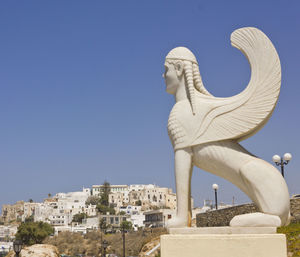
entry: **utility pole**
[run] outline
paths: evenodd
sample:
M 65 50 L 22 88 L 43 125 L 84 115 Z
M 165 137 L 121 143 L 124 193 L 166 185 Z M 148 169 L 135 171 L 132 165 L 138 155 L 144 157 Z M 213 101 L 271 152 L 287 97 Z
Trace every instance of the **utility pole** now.
M 123 223 L 122 226 L 122 233 L 123 247 L 123 257 L 125 257 L 125 227 Z

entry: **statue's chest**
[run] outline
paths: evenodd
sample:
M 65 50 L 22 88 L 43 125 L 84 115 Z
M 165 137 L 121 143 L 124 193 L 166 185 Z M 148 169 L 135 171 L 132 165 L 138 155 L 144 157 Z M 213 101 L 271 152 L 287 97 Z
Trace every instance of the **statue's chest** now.
M 171 141 L 174 147 L 179 144 L 184 142 L 185 141 L 187 137 L 187 133 L 186 130 L 182 124 L 182 123 L 180 120 L 180 108 L 177 108 L 179 107 L 175 105 L 172 110 L 169 116 L 168 123 L 168 133 Z
M 197 133 L 203 120 L 204 114 L 207 112 L 203 112 L 204 106 L 201 105 L 201 103 L 197 103 L 197 111 L 196 115 L 193 115 L 189 101 L 183 101 L 175 104 L 169 116 L 168 123 L 168 133 L 171 141 L 175 149 L 187 147 L 193 144 Z

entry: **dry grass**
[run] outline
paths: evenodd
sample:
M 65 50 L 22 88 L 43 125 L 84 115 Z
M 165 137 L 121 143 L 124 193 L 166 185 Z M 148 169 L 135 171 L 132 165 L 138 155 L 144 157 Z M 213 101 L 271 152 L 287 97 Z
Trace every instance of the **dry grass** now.
M 100 240 L 100 233 L 98 232 L 90 232 L 85 236 L 82 235 L 78 233 L 65 232 L 61 232 L 60 234 L 51 238 L 46 239 L 44 243 L 51 244 L 57 247 L 59 251 L 60 254 L 64 254 L 68 255 L 73 256 L 77 254 L 83 254 L 91 256 L 98 256 L 101 247 Z
M 101 249 L 101 231 L 94 231 L 86 234 L 87 235 L 82 235 L 78 233 L 62 232 L 56 236 L 46 239 L 44 243 L 51 244 L 57 247 L 60 254 L 64 254 L 68 255 L 73 256 L 77 254 L 82 254 L 90 256 L 99 256 Z M 129 232 L 125 234 L 125 248 L 126 256 L 137 256 L 141 250 L 144 244 L 150 241 L 154 238 L 166 233 L 166 230 L 162 229 L 152 229 L 152 233 L 149 231 L 145 233 L 141 231 L 135 232 Z M 123 251 L 122 234 L 117 232 L 116 234 L 112 234 L 102 235 L 104 239 L 108 241 L 109 245 L 107 249 L 107 253 L 114 253 L 119 256 L 122 256 Z

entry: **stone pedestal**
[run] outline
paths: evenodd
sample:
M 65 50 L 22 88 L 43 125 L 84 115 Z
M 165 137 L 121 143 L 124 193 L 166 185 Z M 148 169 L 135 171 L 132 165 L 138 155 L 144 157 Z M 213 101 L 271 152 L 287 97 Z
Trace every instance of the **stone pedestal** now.
M 176 229 L 170 230 L 170 234 L 161 236 L 161 256 L 164 257 L 287 257 L 286 239 L 284 234 L 276 234 L 274 228 L 236 228 L 225 227 L 221 228 L 196 228 Z

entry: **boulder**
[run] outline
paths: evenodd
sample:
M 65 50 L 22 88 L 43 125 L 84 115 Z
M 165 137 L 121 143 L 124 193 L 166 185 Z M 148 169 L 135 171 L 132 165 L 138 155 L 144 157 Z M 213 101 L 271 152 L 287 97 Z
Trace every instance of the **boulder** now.
M 23 248 L 20 254 L 20 257 L 60 257 L 58 250 L 55 246 L 46 244 L 36 244 L 31 246 L 25 247 Z M 12 251 L 8 253 L 7 257 L 15 257 L 15 253 Z

